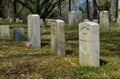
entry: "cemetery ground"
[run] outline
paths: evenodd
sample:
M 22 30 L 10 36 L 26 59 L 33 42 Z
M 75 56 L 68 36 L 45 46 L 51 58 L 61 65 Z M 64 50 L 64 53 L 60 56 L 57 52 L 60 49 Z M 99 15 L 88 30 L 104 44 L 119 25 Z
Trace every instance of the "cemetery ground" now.
M 11 38 L 8 39 L 4 39 L 0 38 L 0 79 L 119 79 L 120 77 L 120 47 L 120 29 L 117 24 L 113 23 L 110 23 L 110 27 L 108 30 L 102 31 L 100 33 L 100 67 L 81 67 L 79 64 L 79 51 L 78 30 L 78 26 L 70 27 L 66 24 L 65 27 L 66 50 L 66 57 L 54 56 L 51 54 L 50 39 L 50 26 L 46 25 L 45 26 L 41 26 L 41 37 L 42 47 L 40 48 L 26 47 L 25 42 L 26 42 L 27 34 L 27 26 L 26 24 L 14 23 L 1 23 L 0 25 L 6 24 L 10 25 L 10 30 Z M 23 27 L 25 32 L 25 40 L 23 41 L 16 42 L 12 37 L 13 37 L 13 28 L 15 28 L 16 27 Z

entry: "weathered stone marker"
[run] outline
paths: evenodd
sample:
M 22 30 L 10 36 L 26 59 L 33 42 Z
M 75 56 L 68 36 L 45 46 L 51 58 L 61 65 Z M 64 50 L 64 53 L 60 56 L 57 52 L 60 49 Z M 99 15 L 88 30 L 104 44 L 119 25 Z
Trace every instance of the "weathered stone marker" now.
M 69 26 L 74 26 L 76 23 L 76 15 L 75 11 L 70 11 L 68 15 L 68 18 Z
M 64 30 L 65 22 L 62 20 L 53 20 L 51 24 L 51 50 L 53 54 L 53 55 L 64 56 L 65 54 L 65 34 Z
M 1 37 L 4 38 L 10 38 L 9 25 L 3 25 L 1 26 L 0 27 L 1 33 Z
M 28 17 L 28 35 L 30 39 L 31 43 L 32 46 L 37 48 L 41 47 L 41 42 L 40 38 L 41 40 L 40 35 L 40 16 L 36 14 L 30 14 Z
M 108 15 L 108 11 L 101 11 L 100 14 L 100 29 L 105 30 L 107 30 L 109 27 L 109 20 Z
M 20 19 L 18 18 L 16 18 L 16 22 L 20 22 Z
M 16 41 L 16 42 L 24 40 L 24 29 L 22 28 L 14 28 L 14 31 L 13 36 Z
M 97 23 L 91 22 L 82 22 L 84 23 L 80 23 L 79 26 L 79 61 L 81 66 L 95 66 L 93 67 L 99 66 L 100 62 L 99 61 L 99 51 L 100 53 L 99 44 L 99 25 Z
M 54 19 L 46 19 L 47 23 L 47 25 L 50 25 L 53 20 Z
M 40 25 L 43 26 L 44 24 L 43 19 L 40 19 Z
M 119 25 L 120 27 L 120 0 L 118 0 L 118 17 L 117 22 Z
M 88 19 L 83 19 L 83 22 L 90 22 L 90 20 Z
M 98 23 L 98 19 L 93 19 L 93 22 Z

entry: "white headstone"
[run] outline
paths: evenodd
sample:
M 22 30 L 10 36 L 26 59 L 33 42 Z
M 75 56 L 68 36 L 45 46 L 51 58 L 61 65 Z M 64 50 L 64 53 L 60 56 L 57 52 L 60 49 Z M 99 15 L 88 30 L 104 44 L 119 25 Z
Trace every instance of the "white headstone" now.
M 88 19 L 83 19 L 83 22 L 90 22 L 90 20 Z
M 4 38 L 10 38 L 9 25 L 1 25 L 0 29 L 1 31 L 1 37 Z
M 20 23 L 24 22 L 22 21 L 24 20 L 19 20 Z
M 98 19 L 93 19 L 93 22 L 98 23 Z
M 76 23 L 76 15 L 75 11 L 70 11 L 68 15 L 68 21 L 70 26 L 74 26 Z
M 99 54 L 100 50 L 99 45 L 99 25 L 97 23 L 91 22 L 82 22 L 84 23 L 80 23 L 79 26 L 79 61 L 81 66 L 94 66 L 95 67 L 100 65 L 99 58 Z
M 18 18 L 16 18 L 16 22 L 20 22 L 20 19 Z
M 41 47 L 41 42 L 40 38 L 41 40 L 40 35 L 40 16 L 36 14 L 30 14 L 28 17 L 28 35 L 30 39 L 32 44 L 30 44 L 34 47 Z
M 1 18 L 0 17 L 0 21 L 3 21 L 5 19 Z
M 43 19 L 40 19 L 40 25 L 43 26 L 44 24 Z
M 100 29 L 105 30 L 107 30 L 109 27 L 109 20 L 108 15 L 108 11 L 101 11 L 100 14 Z
M 54 19 L 46 19 L 47 23 L 47 25 L 50 25 L 53 20 Z
M 119 25 L 120 27 L 120 0 L 118 0 L 118 17 L 117 22 Z
M 63 56 L 65 55 L 65 34 L 64 30 L 65 22 L 62 20 L 53 20 L 51 24 L 51 48 L 52 52 L 54 55 Z
M 10 23 L 14 21 L 14 19 L 13 18 L 9 18 L 9 21 Z

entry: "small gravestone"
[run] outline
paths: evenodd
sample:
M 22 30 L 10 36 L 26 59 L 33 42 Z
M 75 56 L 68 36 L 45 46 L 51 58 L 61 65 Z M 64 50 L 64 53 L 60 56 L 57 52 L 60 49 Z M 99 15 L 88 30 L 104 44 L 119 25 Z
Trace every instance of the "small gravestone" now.
M 80 23 L 79 26 L 79 61 L 81 66 L 94 66 L 95 67 L 100 65 L 99 58 L 99 54 L 100 50 L 99 45 L 99 25 L 97 23 L 91 22 L 82 22 L 84 23 Z
M 54 19 L 46 19 L 47 23 L 47 25 L 50 25 L 53 20 Z
M 70 11 L 68 15 L 68 18 L 69 26 L 74 26 L 76 23 L 76 15 L 75 11 Z
M 90 22 L 90 20 L 88 19 L 83 19 L 83 22 Z
M 93 22 L 98 23 L 98 19 L 93 19 Z
M 109 28 L 109 24 L 108 11 L 101 11 L 100 14 L 100 29 L 103 30 L 107 30 Z
M 63 56 L 65 55 L 65 34 L 64 30 L 65 22 L 62 20 L 53 20 L 51 24 L 51 48 L 52 52 L 54 55 Z
M 31 44 L 33 47 L 37 48 L 41 47 L 41 42 L 40 38 L 41 40 L 40 35 L 40 16 L 36 14 L 30 14 L 28 17 L 28 37 L 30 38 Z
M 14 28 L 14 31 L 13 36 L 16 41 L 16 42 L 24 40 L 24 29 L 22 28 Z
M 44 24 L 43 19 L 40 19 L 40 25 L 43 26 Z
M 9 25 L 3 25 L 1 26 L 0 27 L 1 33 L 1 37 L 4 38 L 10 38 Z
M 13 18 L 9 18 L 9 21 L 10 23 L 14 21 L 14 19 Z
M 23 20 L 19 20 L 20 23 L 23 23 Z
M 1 18 L 0 17 L 0 21 L 3 21 L 5 19 Z
M 16 22 L 20 22 L 20 19 L 18 18 L 16 18 Z

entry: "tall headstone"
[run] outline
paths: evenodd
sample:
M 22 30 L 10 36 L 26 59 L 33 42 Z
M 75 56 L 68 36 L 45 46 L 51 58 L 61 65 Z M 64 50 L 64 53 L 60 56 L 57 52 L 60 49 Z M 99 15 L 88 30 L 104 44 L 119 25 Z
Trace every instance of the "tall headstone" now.
M 24 29 L 22 28 L 14 28 L 14 31 L 13 36 L 16 41 L 16 42 L 24 40 Z
M 120 27 L 120 0 L 118 0 L 118 17 L 117 22 L 119 25 Z
M 65 34 L 64 30 L 65 22 L 62 20 L 53 20 L 51 24 L 51 52 L 54 54 L 52 55 L 63 56 L 65 55 Z
M 76 12 L 74 11 L 70 11 L 68 15 L 68 18 L 69 26 L 74 26 L 76 23 Z
M 1 33 L 1 37 L 4 38 L 10 38 L 10 33 L 9 28 L 10 30 L 9 25 L 3 25 L 1 26 L 0 27 Z
M 108 11 L 101 11 L 100 14 L 100 29 L 103 30 L 107 30 L 109 28 L 109 24 Z
M 97 23 L 91 22 L 82 22 L 84 23 L 80 23 L 79 26 L 79 61 L 81 66 L 91 66 L 96 67 L 100 65 L 99 58 L 99 54 L 100 50 L 99 45 L 99 25 Z
M 40 32 L 40 16 L 36 14 L 30 14 L 28 17 L 28 37 L 30 38 L 31 44 L 33 47 L 37 48 L 41 47 L 41 43 Z

